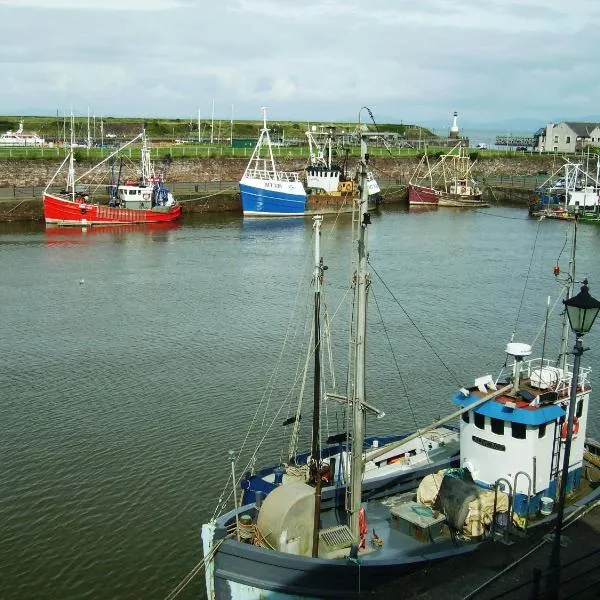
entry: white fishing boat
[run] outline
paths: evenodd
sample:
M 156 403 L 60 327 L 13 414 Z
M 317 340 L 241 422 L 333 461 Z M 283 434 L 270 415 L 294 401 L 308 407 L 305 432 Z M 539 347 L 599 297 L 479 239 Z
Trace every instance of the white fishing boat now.
M 585 163 L 568 161 L 555 172 L 537 188 L 534 198 L 529 207 L 529 215 L 536 217 L 565 220 L 573 220 L 577 211 L 580 220 L 600 220 L 600 156 L 587 156 Z
M 348 151 L 344 152 L 343 160 L 339 163 L 334 161 L 334 128 L 330 126 L 326 132 L 317 132 L 315 127 L 305 132 L 309 145 L 309 161 L 305 171 L 307 193 L 322 196 L 328 196 L 336 198 L 345 197 L 349 198 L 357 195 L 358 191 L 355 174 L 348 173 Z M 378 203 L 381 190 L 372 172 L 368 170 L 366 179 L 370 203 L 373 205 Z
M 489 374 L 475 379 L 473 385 L 460 389 L 452 400 L 456 409 L 448 416 L 401 439 L 365 449 L 364 434 L 365 416 L 379 412 L 367 402 L 365 383 L 367 312 L 367 298 L 371 283 L 367 268 L 369 214 L 367 209 L 366 163 L 363 159 L 360 175 L 362 194 L 353 221 L 356 225 L 357 268 L 352 277 L 355 309 L 350 346 L 350 378 L 345 401 L 349 415 L 347 455 L 339 454 L 339 462 L 349 470 L 349 479 L 340 486 L 341 492 L 330 499 L 323 493 L 338 471 L 322 458 L 319 445 L 320 359 L 319 297 L 324 268 L 316 242 L 314 329 L 315 382 L 312 447 L 306 476 L 284 478 L 279 472 L 273 488 L 264 493 L 257 490 L 253 501 L 239 505 L 234 493 L 234 509 L 221 511 L 202 528 L 208 597 L 215 600 L 276 598 L 281 599 L 358 598 L 387 582 L 437 562 L 475 551 L 482 544 L 508 539 L 517 530 L 521 536 L 536 529 L 544 530 L 556 515 L 560 521 L 565 510 L 578 510 L 600 496 L 600 489 L 587 489 L 583 478 L 586 430 L 590 393 L 589 368 L 580 367 L 582 327 L 578 330 L 574 363 L 569 365 L 566 347 L 568 327 L 564 321 L 562 351 L 557 361 L 541 358 L 531 358 L 531 345 L 511 342 L 505 348 L 511 360 L 507 370 L 493 379 Z M 410 489 L 399 490 L 393 483 L 406 475 L 400 470 L 372 497 L 366 492 L 368 466 L 458 418 L 460 427 L 460 467 L 427 474 L 429 460 L 419 476 L 415 474 Z M 600 303 L 589 296 L 585 281 L 579 296 L 566 301 L 568 312 L 584 304 L 583 319 L 589 327 L 600 310 Z M 565 294 L 573 293 L 574 259 Z M 574 503 L 565 509 L 566 496 Z
M 266 118 L 266 108 L 263 107 L 263 123 L 258 140 L 246 169 L 239 183 L 243 213 L 245 216 L 280 217 L 304 216 L 306 207 L 306 192 L 297 172 L 289 172 L 278 170 L 274 159 L 273 150 Z

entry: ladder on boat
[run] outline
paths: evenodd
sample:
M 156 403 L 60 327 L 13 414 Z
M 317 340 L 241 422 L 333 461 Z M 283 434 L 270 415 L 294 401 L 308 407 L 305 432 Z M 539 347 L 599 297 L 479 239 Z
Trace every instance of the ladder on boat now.
M 560 457 L 562 444 L 561 433 L 562 424 L 560 420 L 556 420 L 555 424 L 553 446 L 551 460 L 550 481 L 556 481 L 556 493 L 558 496 L 559 484 L 558 478 L 560 467 Z

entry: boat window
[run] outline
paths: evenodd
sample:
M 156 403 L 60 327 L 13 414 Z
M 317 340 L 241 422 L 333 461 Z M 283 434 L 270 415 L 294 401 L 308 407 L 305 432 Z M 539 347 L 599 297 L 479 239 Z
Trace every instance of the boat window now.
M 581 417 L 583 413 L 583 400 L 580 400 L 577 402 L 576 413 L 577 418 L 581 418 Z
M 526 425 L 522 423 L 520 423 L 512 422 L 512 437 L 518 439 L 526 439 Z
M 485 427 L 485 416 L 477 413 L 474 413 L 474 423 L 476 427 L 480 429 L 484 429 Z
M 493 433 L 500 435 L 504 435 L 504 423 L 503 419 L 491 418 L 491 428 Z
M 546 423 L 542 423 L 544 424 L 540 424 L 538 430 L 538 438 L 542 438 L 545 436 L 546 432 Z
M 470 420 L 469 415 L 469 411 L 467 411 L 462 414 L 462 418 L 463 422 L 468 423 L 469 423 Z

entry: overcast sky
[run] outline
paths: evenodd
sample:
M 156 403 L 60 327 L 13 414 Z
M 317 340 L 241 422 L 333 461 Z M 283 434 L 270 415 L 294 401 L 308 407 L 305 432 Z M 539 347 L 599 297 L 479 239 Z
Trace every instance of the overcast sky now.
M 86 114 L 89 106 L 94 115 L 197 117 L 199 108 L 203 118 L 210 117 L 214 98 L 215 118 L 236 118 L 260 118 L 260 106 L 267 105 L 272 119 L 356 121 L 360 107 L 367 105 L 380 122 L 450 123 L 453 110 L 458 110 L 462 124 L 474 125 L 522 119 L 539 120 L 540 124 L 555 119 L 579 119 L 600 114 L 600 61 L 598 55 L 600 2 L 596 0 L 0 0 L 0 114 L 22 115 L 67 113 Z

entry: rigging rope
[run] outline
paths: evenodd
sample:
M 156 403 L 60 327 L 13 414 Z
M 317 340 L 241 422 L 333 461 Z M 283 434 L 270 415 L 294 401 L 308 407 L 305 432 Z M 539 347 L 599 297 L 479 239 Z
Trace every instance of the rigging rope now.
M 524 301 L 524 298 L 528 283 L 532 264 L 538 237 L 540 229 L 541 220 L 539 220 L 537 225 L 535 238 L 533 244 L 531 256 L 528 267 L 527 272 L 525 283 L 523 287 L 521 298 L 514 327 L 513 331 L 511 335 L 510 340 L 512 342 L 516 333 L 520 316 Z
M 211 547 L 208 556 L 206 556 L 196 565 L 192 569 L 170 593 L 165 598 L 165 600 L 174 600 L 187 586 L 202 569 L 204 567 L 207 560 L 212 560 L 216 552 L 225 539 L 221 539 Z
M 290 336 L 291 324 L 288 324 L 284 337 L 284 341 L 273 371 L 266 385 L 262 396 L 256 407 L 255 411 L 241 446 L 237 454 L 235 462 L 239 460 L 251 433 L 258 418 L 259 412 L 264 405 L 264 415 L 266 416 L 271 397 L 273 393 L 273 382 L 281 364 L 288 340 Z M 231 490 L 225 499 L 224 497 L 232 477 L 230 475 L 225 483 L 213 514 L 213 520 L 232 494 Z M 304 287 L 302 277 L 297 287 L 293 308 L 295 312 L 300 292 Z M 265 436 L 255 449 L 247 463 L 245 468 L 242 473 L 246 471 L 256 456 L 257 451 Z M 279 415 L 286 403 L 282 402 L 275 418 Z M 310 256 L 310 251 L 305 254 L 305 268 Z M 265 419 L 263 416 L 263 426 Z M 268 430 L 272 427 L 272 423 Z
M 419 426 L 416 415 L 409 397 L 408 390 L 400 369 L 399 364 L 394 351 L 388 331 L 386 327 L 377 297 L 373 288 L 371 292 L 372 293 L 386 338 L 395 366 L 403 388 L 405 398 L 415 426 L 419 431 Z M 418 439 L 420 440 L 424 452 L 426 452 L 424 437 L 421 434 Z
M 291 389 L 270 422 L 256 446 L 245 467 L 242 471 L 243 474 L 256 459 L 258 451 L 269 435 L 271 430 L 280 417 L 282 411 L 300 378 L 298 374 L 292 385 Z M 231 488 L 225 497 L 225 495 L 232 479 L 230 474 L 222 490 L 213 514 L 213 520 L 223 506 L 229 501 L 233 494 Z M 241 449 L 237 454 L 236 463 L 240 456 L 250 432 L 250 427 Z M 241 476 L 235 484 L 239 483 Z
M 462 386 L 462 382 L 458 378 L 455 372 L 451 370 L 447 364 L 443 360 L 439 354 L 434 348 L 425 335 L 417 325 L 416 323 L 399 301 L 386 283 L 379 274 L 368 258 L 367 261 L 369 265 L 390 295 L 394 301 L 400 308 L 413 326 L 420 335 L 427 345 L 450 375 L 454 378 L 455 382 L 460 386 Z

